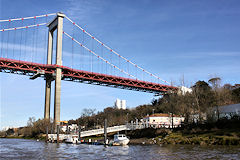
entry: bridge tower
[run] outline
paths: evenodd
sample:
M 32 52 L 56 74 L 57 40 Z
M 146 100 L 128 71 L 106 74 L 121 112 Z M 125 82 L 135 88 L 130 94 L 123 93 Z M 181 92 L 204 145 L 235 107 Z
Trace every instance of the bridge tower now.
M 52 64 L 52 60 L 53 42 L 53 33 L 56 29 L 57 30 L 56 59 L 56 65 L 58 66 L 62 66 L 62 47 L 63 27 L 63 18 L 66 16 L 62 13 L 57 13 L 57 15 L 48 25 L 49 30 L 48 33 L 48 41 L 47 60 L 47 64 Z M 54 124 L 56 130 L 56 126 L 60 123 L 60 107 L 61 91 L 61 87 L 62 69 L 59 67 L 56 68 L 55 83 L 55 88 L 54 107 Z M 50 109 L 51 91 L 51 87 L 52 75 L 48 75 L 50 76 L 46 76 L 45 98 L 45 105 L 44 118 L 49 120 L 50 116 Z

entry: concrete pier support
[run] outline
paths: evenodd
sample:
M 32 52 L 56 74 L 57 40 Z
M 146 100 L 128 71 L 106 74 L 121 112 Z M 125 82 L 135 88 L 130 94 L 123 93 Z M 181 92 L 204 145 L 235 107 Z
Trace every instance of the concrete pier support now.
M 55 126 L 60 124 L 60 108 L 61 92 L 61 74 L 62 70 L 59 68 L 57 68 L 56 71 L 55 87 L 55 91 L 54 104 L 54 120 Z
M 46 63 L 51 64 L 52 62 L 52 53 L 53 33 L 57 28 L 57 35 L 56 54 L 56 65 L 58 66 L 56 69 L 55 76 L 55 88 L 54 107 L 54 122 L 55 132 L 57 128 L 57 125 L 61 124 L 60 123 L 60 112 L 61 88 L 62 68 L 61 70 L 62 62 L 62 46 L 63 26 L 63 19 L 65 15 L 61 13 L 57 13 L 57 16 L 48 24 L 49 30 L 48 49 L 48 62 Z M 45 106 L 45 118 L 49 118 L 50 113 L 50 109 L 51 89 L 51 78 L 49 81 L 46 77 L 46 87 Z
M 44 115 L 44 119 L 48 119 L 49 121 L 50 117 L 50 107 L 51 93 L 51 79 L 50 81 L 47 77 L 46 81 L 45 94 L 45 104 Z
M 45 106 L 44 115 L 44 119 L 50 119 L 50 110 L 51 94 L 51 78 L 48 76 L 46 76 L 46 80 L 45 95 Z M 52 64 L 52 58 L 53 42 L 53 32 L 49 30 L 48 35 L 48 42 L 47 59 L 47 64 Z
M 56 73 L 55 86 L 55 90 L 54 107 L 54 120 L 55 126 L 58 125 L 60 125 L 60 111 L 61 93 L 61 87 L 62 69 L 60 68 L 56 68 Z M 57 16 L 57 39 L 56 56 L 56 65 L 61 66 L 62 66 L 62 46 L 63 28 L 63 21 L 64 15 L 58 13 Z

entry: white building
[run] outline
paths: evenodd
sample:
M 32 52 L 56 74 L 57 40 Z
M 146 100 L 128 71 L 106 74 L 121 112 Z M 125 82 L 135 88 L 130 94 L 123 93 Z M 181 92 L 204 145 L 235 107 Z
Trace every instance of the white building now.
M 125 110 L 126 108 L 126 100 L 121 100 L 121 108 Z
M 228 105 L 216 107 L 215 106 L 212 110 L 212 114 L 213 112 L 214 119 L 217 119 L 219 115 L 219 118 L 225 118 L 223 117 L 230 119 L 232 118 L 230 117 L 236 116 L 240 116 L 240 103 L 236 104 Z
M 190 93 L 193 91 L 191 90 L 193 89 L 189 88 L 183 86 L 180 86 L 178 92 L 178 94 L 185 95 L 187 92 Z
M 126 107 L 126 100 L 122 100 L 118 99 L 115 101 L 115 107 L 118 109 L 124 109 L 125 111 Z
M 173 116 L 172 118 L 171 114 L 158 113 L 154 114 L 153 114 L 149 116 L 146 116 L 143 120 L 144 122 L 149 124 L 149 126 L 156 128 L 166 127 L 167 128 L 172 127 L 172 119 L 173 121 L 173 126 L 174 128 L 180 126 L 181 126 L 181 125 L 185 118 L 181 116 L 177 115 L 173 115 Z
M 60 129 L 64 132 L 70 131 L 69 132 L 77 131 L 78 129 L 78 125 L 77 124 L 73 124 L 69 125 L 65 124 L 63 125 L 62 125 Z

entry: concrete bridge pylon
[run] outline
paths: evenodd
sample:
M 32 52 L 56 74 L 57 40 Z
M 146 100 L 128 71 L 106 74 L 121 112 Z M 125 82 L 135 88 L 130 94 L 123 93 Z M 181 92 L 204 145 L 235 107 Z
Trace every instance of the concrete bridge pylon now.
M 56 17 L 47 25 L 49 29 L 48 34 L 48 41 L 47 60 L 47 64 L 52 64 L 53 38 L 53 33 L 56 29 L 57 31 L 57 38 L 56 43 L 57 41 L 56 48 L 56 65 L 58 66 L 62 66 L 62 47 L 63 27 L 63 18 L 66 16 L 62 13 L 57 13 Z M 62 69 L 59 67 L 56 68 L 55 77 L 55 85 L 54 104 L 54 123 L 55 129 L 56 131 L 56 126 L 60 124 L 60 112 L 61 92 L 61 87 Z M 49 75 L 46 75 L 46 79 L 45 96 L 45 105 L 44 118 L 46 119 L 50 119 L 50 110 L 51 92 L 51 81 L 53 80 L 52 75 L 48 76 Z

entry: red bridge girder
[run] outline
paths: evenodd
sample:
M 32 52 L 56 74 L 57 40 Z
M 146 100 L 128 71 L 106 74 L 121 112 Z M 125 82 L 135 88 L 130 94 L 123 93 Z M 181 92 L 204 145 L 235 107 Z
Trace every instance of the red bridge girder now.
M 0 58 L 0 72 L 12 73 L 17 74 L 32 76 L 33 75 L 39 71 L 44 71 L 45 75 L 54 75 L 57 67 L 62 68 L 62 80 L 78 82 L 99 85 L 113 87 L 117 88 L 133 90 L 153 93 L 158 94 L 162 94 L 170 92 L 175 92 L 179 89 L 177 87 L 166 85 L 155 83 L 133 79 L 126 78 L 122 77 L 114 76 L 103 74 L 91 72 L 80 70 L 72 69 L 68 67 L 63 66 L 51 65 L 42 64 L 16 60 L 4 58 Z

